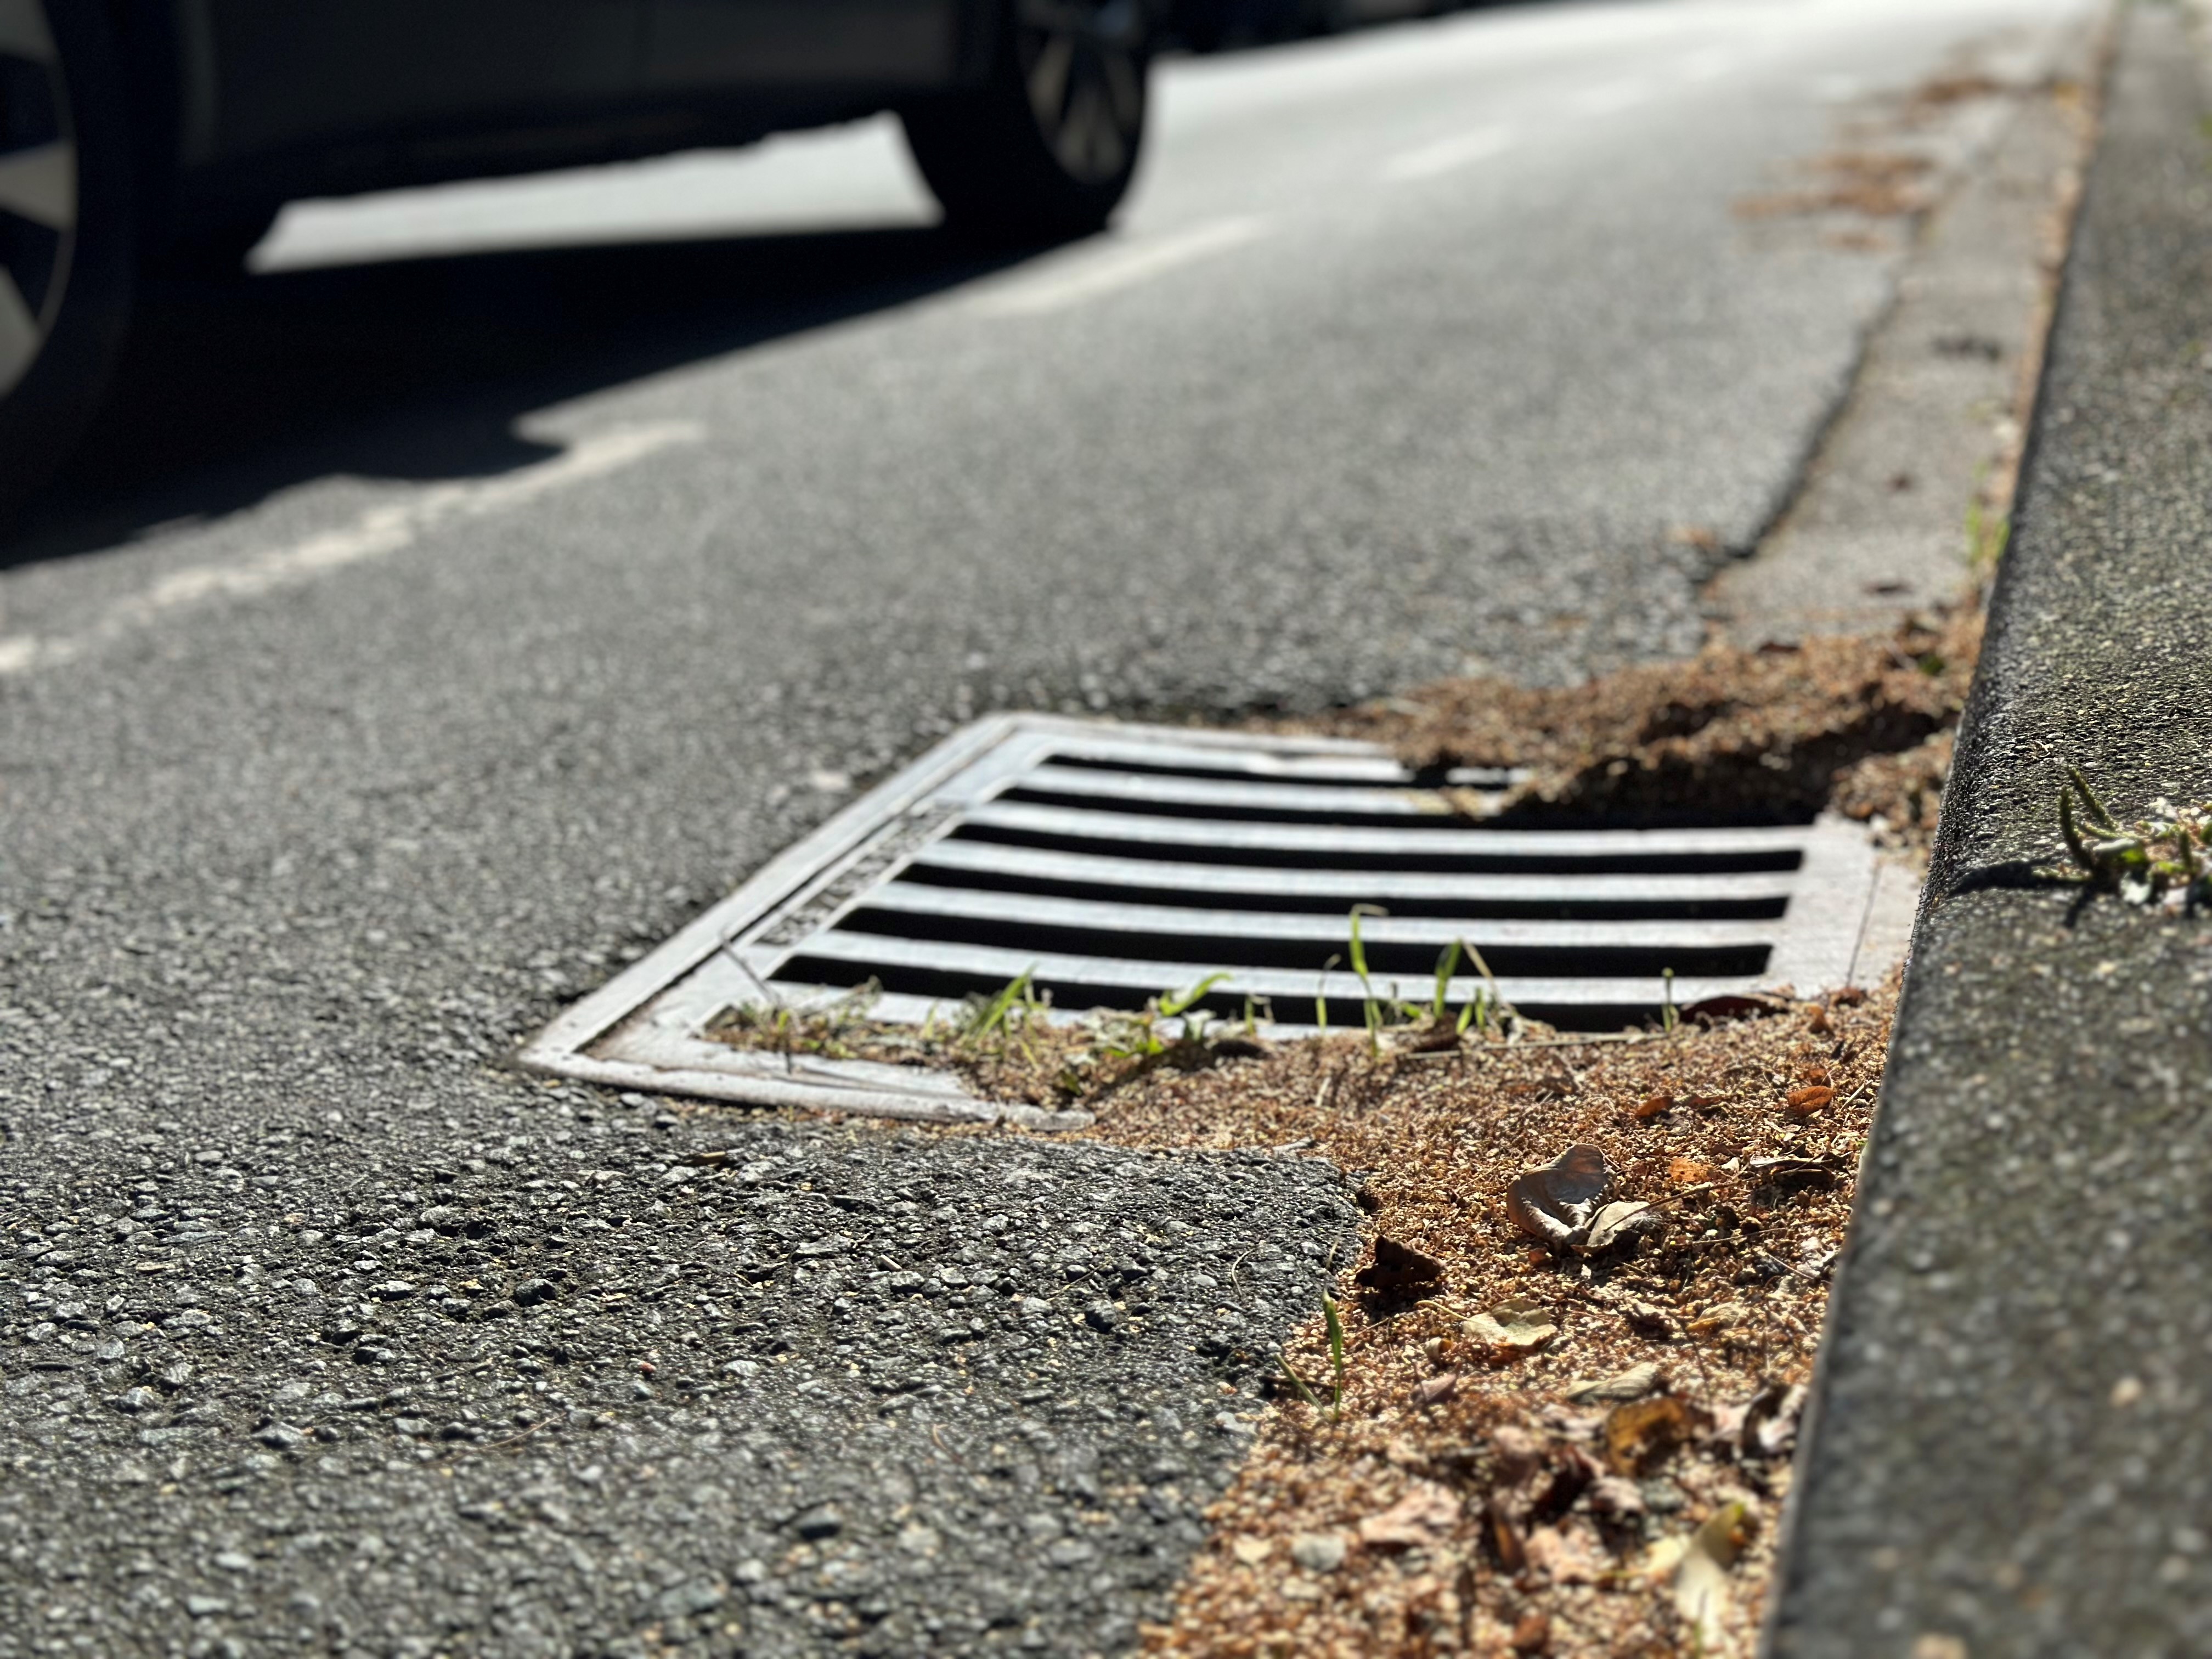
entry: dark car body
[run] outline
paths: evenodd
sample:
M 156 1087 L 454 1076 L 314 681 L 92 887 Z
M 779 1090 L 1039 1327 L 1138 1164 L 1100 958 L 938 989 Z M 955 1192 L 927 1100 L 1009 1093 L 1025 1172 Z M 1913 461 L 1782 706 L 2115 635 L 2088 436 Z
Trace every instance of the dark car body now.
M 130 77 L 143 179 L 156 235 L 263 220 L 284 199 L 554 167 L 750 141 L 776 130 L 831 123 L 981 82 L 988 70 L 996 8 L 992 0 L 132 0 L 114 12 Z
M 1155 0 L 0 0 L 0 519 L 52 472 L 88 421 L 132 321 L 135 296 L 147 273 L 232 279 L 285 201 L 739 144 L 775 132 L 896 111 L 917 166 L 955 232 L 1038 243 L 1103 227 L 1130 184 L 1141 148 Z

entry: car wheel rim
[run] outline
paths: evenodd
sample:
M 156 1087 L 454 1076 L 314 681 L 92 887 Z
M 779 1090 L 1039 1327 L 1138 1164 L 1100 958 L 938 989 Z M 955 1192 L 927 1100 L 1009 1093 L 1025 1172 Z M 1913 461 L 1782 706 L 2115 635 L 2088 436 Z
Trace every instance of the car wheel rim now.
M 1134 0 L 1017 0 L 1017 58 L 1032 113 L 1054 158 L 1069 176 L 1085 184 L 1103 183 L 1121 176 L 1133 157 L 1143 118 L 1144 14 Z
M 78 197 L 77 158 L 60 64 L 41 0 L 0 0 L 0 396 L 6 396 L 28 372 L 51 332 L 66 286 L 76 235 Z

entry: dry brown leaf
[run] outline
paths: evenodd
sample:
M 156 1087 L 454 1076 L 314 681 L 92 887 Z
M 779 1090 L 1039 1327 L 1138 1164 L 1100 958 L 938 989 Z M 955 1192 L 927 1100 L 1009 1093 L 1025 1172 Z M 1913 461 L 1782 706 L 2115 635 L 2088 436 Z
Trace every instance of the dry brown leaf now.
M 1423 1548 L 1451 1535 L 1462 1512 L 1461 1500 L 1449 1489 L 1430 1482 L 1417 1483 L 1388 1510 L 1364 1520 L 1358 1528 L 1360 1542 L 1374 1549 Z
M 1540 1611 L 1533 1611 L 1523 1615 L 1516 1622 L 1510 1639 L 1511 1651 L 1522 1656 L 1540 1656 L 1549 1651 L 1551 1644 L 1551 1622 L 1547 1615 Z
M 1568 1522 L 1556 1527 L 1540 1527 L 1528 1533 L 1524 1547 L 1529 1568 L 1545 1574 L 1555 1584 L 1596 1584 L 1611 1570 L 1612 1563 L 1601 1544 L 1584 1528 Z
M 1785 1107 L 1793 1114 L 1802 1116 L 1808 1116 L 1831 1103 L 1836 1098 L 1837 1091 L 1833 1087 L 1818 1084 L 1790 1091 L 1785 1097 Z
M 1656 1221 L 1656 1206 L 1650 1203 L 1623 1201 L 1605 1205 L 1590 1218 L 1586 1237 L 1577 1247 L 1591 1255 L 1601 1254 L 1626 1237 L 1632 1231 L 1641 1231 Z
M 1674 1598 L 1677 1612 L 1692 1627 L 1704 1651 L 1717 1650 L 1725 1635 L 1724 1622 L 1731 1600 L 1729 1571 L 1742 1548 L 1747 1508 L 1742 1502 L 1731 1502 L 1717 1510 L 1691 1534 L 1675 1571 Z
M 1646 1472 L 1693 1435 L 1694 1425 L 1691 1413 L 1682 1401 L 1668 1395 L 1618 1406 L 1605 1419 L 1603 1430 L 1607 1459 L 1616 1474 L 1635 1477 Z
M 1443 1265 L 1434 1257 L 1388 1237 L 1378 1235 L 1375 1241 L 1374 1260 L 1354 1276 L 1356 1284 L 1367 1290 L 1388 1295 L 1407 1293 L 1441 1285 L 1444 1272 Z
M 1497 1357 L 1510 1358 L 1542 1350 L 1558 1335 L 1558 1329 L 1543 1304 L 1531 1298 L 1516 1296 L 1468 1319 L 1461 1326 L 1463 1335 L 1490 1350 Z
M 1508 1185 L 1507 1212 L 1516 1225 L 1533 1237 L 1557 1243 L 1583 1224 L 1614 1177 L 1601 1148 L 1579 1144 L 1566 1150 L 1547 1165 L 1523 1171 Z
M 1589 1490 L 1589 1501 L 1595 1512 L 1619 1520 L 1629 1520 L 1644 1515 L 1647 1506 L 1641 1489 L 1633 1480 L 1617 1475 L 1605 1474 L 1593 1481 Z
M 1657 1364 L 1645 1361 L 1604 1378 L 1579 1380 L 1570 1384 L 1563 1392 L 1562 1397 L 1571 1403 L 1582 1404 L 1595 1401 L 1622 1402 L 1633 1401 L 1650 1394 L 1660 1387 L 1664 1377 Z
M 1457 1373 L 1447 1372 L 1417 1384 L 1411 1397 L 1417 1407 L 1427 1408 L 1449 1401 L 1457 1391 L 1459 1378 Z
M 1689 1322 L 1687 1328 L 1693 1334 L 1708 1334 L 1728 1329 L 1741 1323 L 1749 1317 L 1750 1310 L 1741 1303 L 1724 1303 L 1711 1308 Z
M 1527 1566 L 1525 1547 L 1521 1533 L 1510 1516 L 1498 1504 L 1493 1503 L 1485 1510 L 1491 1547 L 1500 1566 L 1508 1573 L 1518 1573 Z

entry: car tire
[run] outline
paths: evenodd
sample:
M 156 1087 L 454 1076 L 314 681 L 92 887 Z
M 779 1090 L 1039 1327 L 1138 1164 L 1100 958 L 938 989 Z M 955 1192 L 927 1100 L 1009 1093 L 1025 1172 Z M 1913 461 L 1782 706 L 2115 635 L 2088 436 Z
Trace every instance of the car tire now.
M 1087 234 L 1103 227 L 1127 191 L 1138 162 L 1146 118 L 1151 19 L 1143 0 L 1008 0 L 1000 13 L 988 77 L 971 89 L 919 103 L 902 113 L 910 148 L 924 178 L 954 229 L 992 241 L 1052 240 Z
M 4 521 L 62 461 L 94 411 L 124 341 L 132 297 L 134 258 L 131 155 L 116 46 L 101 6 L 30 0 L 0 0 L 0 521 Z

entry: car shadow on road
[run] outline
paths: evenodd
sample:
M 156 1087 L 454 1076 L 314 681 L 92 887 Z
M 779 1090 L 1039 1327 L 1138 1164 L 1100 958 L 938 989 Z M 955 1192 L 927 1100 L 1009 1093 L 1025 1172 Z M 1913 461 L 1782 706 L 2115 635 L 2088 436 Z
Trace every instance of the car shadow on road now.
M 103 410 L 64 471 L 26 511 L 0 548 L 0 568 L 106 549 L 155 526 L 228 514 L 311 479 L 337 474 L 425 481 L 491 476 L 544 459 L 552 452 L 514 430 L 518 417 L 559 401 L 953 289 L 1044 250 L 984 250 L 937 228 L 898 228 L 484 252 L 212 280 L 155 282 L 143 294 L 137 325 Z

